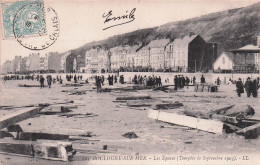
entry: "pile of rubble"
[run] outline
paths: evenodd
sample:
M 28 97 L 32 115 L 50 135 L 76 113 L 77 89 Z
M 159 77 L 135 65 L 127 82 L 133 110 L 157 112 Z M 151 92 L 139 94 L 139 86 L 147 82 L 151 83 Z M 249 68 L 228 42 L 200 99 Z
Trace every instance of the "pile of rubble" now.
M 208 111 L 202 110 L 184 109 L 183 111 L 176 113 L 170 113 L 163 110 L 158 110 L 150 109 L 147 117 L 157 120 L 178 125 L 184 126 L 200 130 L 213 133 L 235 133 L 238 135 L 243 135 L 247 139 L 254 139 L 259 137 L 260 131 L 260 120 L 252 119 L 252 118 L 255 113 L 254 109 L 250 105 L 238 106 L 230 105 L 219 109 Z

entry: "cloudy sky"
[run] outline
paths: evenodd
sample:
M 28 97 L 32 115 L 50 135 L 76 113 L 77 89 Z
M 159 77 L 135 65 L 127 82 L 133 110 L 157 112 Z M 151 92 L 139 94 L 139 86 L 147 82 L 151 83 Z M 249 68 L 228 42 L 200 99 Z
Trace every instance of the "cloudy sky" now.
M 57 1 L 51 0 L 44 0 L 46 6 L 50 6 L 57 12 L 60 23 L 60 33 L 56 42 L 47 49 L 39 51 L 34 51 L 24 48 L 15 40 L 3 40 L 2 35 L 0 43 L 1 55 L 1 64 L 8 60 L 12 60 L 16 55 L 23 56 L 27 56 L 31 53 L 36 52 L 40 52 L 41 56 L 48 52 L 54 51 L 55 52 L 64 52 L 81 46 L 89 42 L 101 40 L 111 36 L 145 28 L 157 26 L 174 21 L 183 20 L 211 13 L 225 10 L 235 8 L 247 6 L 257 2 L 257 0 L 188 0 L 184 2 L 180 0 L 170 0 L 162 2 L 156 0 L 120 1 L 98 0 L 100 1 L 66 0 L 61 0 Z M 119 26 L 103 30 L 109 23 L 104 24 L 105 19 L 101 16 L 105 13 L 108 13 L 111 9 L 113 16 L 120 16 L 131 12 L 133 8 L 137 8 L 134 14 L 135 19 L 133 22 Z

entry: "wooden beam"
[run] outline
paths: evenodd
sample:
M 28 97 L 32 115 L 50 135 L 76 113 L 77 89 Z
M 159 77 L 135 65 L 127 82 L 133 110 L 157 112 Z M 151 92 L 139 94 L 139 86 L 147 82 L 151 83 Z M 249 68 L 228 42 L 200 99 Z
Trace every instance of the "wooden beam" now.
M 34 116 L 38 114 L 41 109 L 43 109 L 43 107 L 39 107 L 35 108 L 35 107 L 33 108 L 26 108 L 22 110 L 15 112 L 11 114 L 0 117 L 0 129 L 7 127 L 23 120 L 25 120 Z
M 147 95 L 141 96 L 142 95 L 138 96 L 139 95 L 135 96 L 127 96 L 117 97 L 116 100 L 135 100 L 148 99 L 152 99 L 151 96 Z
M 232 105 L 228 106 L 221 108 L 211 111 L 211 114 L 221 114 L 222 115 L 226 113 L 226 111 L 227 111 L 235 106 L 236 105 Z
M 224 122 L 237 124 L 238 122 L 236 118 L 237 117 L 224 116 L 226 115 L 213 114 L 212 117 L 214 119 L 220 120 L 220 121 Z
M 210 120 L 203 119 L 186 116 L 173 113 L 169 113 L 160 111 L 153 110 L 149 110 L 148 115 L 148 117 L 154 119 L 170 123 L 178 125 L 184 126 L 201 130 L 208 132 L 215 133 L 222 133 L 223 129 L 223 123 L 218 121 Z
M 260 134 L 260 123 L 258 124 L 256 124 L 245 128 L 236 132 L 236 134 L 245 136 L 246 139 L 254 139 L 258 138 L 258 137 Z
M 175 109 L 180 107 L 184 105 L 183 104 L 178 102 L 173 102 L 175 103 L 156 103 L 152 105 L 152 109 Z

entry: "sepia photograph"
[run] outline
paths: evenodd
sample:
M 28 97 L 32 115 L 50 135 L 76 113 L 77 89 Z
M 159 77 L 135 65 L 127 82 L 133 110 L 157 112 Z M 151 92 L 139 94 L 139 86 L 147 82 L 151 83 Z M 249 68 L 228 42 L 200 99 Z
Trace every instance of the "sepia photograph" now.
M 260 0 L 254 0 L 58 0 L 0 0 L 0 165 L 118 165 L 124 164 L 157 165 L 204 165 L 231 165 L 260 164 L 260 100 L 258 94 L 260 75 Z

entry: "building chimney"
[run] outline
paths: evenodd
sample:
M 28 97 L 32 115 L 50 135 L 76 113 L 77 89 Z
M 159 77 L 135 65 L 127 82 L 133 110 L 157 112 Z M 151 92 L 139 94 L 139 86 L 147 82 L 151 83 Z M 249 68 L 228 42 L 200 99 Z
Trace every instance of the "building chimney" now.
M 260 36 L 257 36 L 257 45 L 260 49 Z

